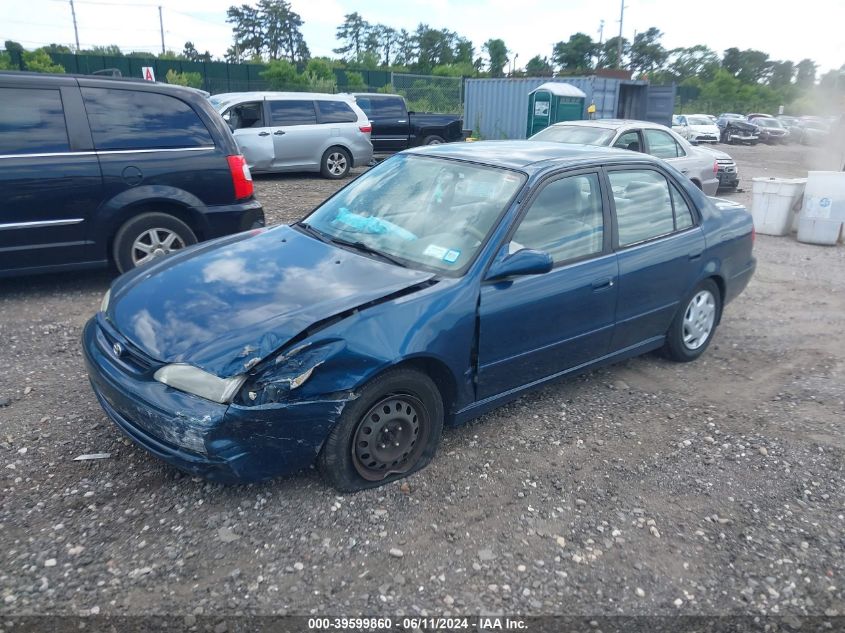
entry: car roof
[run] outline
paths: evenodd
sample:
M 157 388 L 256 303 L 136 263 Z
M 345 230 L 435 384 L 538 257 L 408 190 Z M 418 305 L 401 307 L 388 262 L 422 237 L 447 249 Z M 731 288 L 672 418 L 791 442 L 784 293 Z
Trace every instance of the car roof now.
M 618 129 L 624 127 L 636 126 L 636 127 L 652 129 L 666 129 L 666 126 L 648 121 L 621 119 L 598 119 L 594 120 L 579 120 L 559 122 L 554 124 L 550 127 L 578 126 L 611 129 Z
M 234 101 L 274 99 L 301 100 L 313 100 L 317 99 L 324 100 L 341 101 L 349 103 L 352 100 L 348 94 L 342 93 L 335 94 L 311 92 L 256 91 L 248 92 L 219 93 L 211 96 L 211 99 L 219 103 L 229 103 Z
M 140 78 L 130 77 L 116 77 L 100 75 L 70 74 L 52 74 L 23 71 L 0 71 L 0 79 L 22 83 L 32 83 L 34 87 L 40 85 L 78 85 L 82 87 L 111 88 L 129 88 L 136 90 L 178 94 L 183 97 L 190 95 L 198 97 L 208 96 L 206 92 L 195 88 L 164 83 L 147 81 Z
M 403 153 L 425 156 L 431 156 L 461 160 L 535 173 L 547 169 L 564 165 L 575 165 L 587 163 L 648 162 L 660 163 L 659 160 L 644 154 L 619 149 L 586 145 L 541 141 L 521 140 L 495 140 L 489 141 L 448 143 L 414 148 Z

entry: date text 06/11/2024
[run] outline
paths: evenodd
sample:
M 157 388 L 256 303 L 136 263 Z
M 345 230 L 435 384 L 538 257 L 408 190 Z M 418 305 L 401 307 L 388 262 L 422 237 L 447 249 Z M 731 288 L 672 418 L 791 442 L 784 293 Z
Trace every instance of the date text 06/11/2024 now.
M 343 617 L 323 618 L 317 617 L 308 619 L 308 629 L 315 631 L 386 631 L 411 631 L 415 630 L 432 631 L 493 631 L 502 630 L 523 631 L 527 630 L 527 624 L 523 619 L 491 616 L 475 618 L 459 617 L 403 617 L 399 622 L 389 618 L 368 617 L 347 618 Z

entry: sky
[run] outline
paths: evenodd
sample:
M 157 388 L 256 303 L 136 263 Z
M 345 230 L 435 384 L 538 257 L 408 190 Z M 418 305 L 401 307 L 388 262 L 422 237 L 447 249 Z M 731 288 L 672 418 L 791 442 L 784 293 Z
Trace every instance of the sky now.
M 553 44 L 580 30 L 598 40 L 600 24 L 604 19 L 604 40 L 619 34 L 620 0 L 320 0 L 290 0 L 293 7 L 304 19 L 303 33 L 313 55 L 333 55 L 335 29 L 348 13 L 358 11 L 366 20 L 412 31 L 421 21 L 435 28 L 447 28 L 471 39 L 479 56 L 482 43 L 491 38 L 503 38 L 517 67 L 523 66 L 533 55 L 550 56 Z M 845 0 L 805 0 L 800 6 L 767 0 L 723 0 L 688 2 L 676 0 L 626 0 L 623 34 L 628 39 L 654 25 L 664 32 L 662 43 L 667 49 L 705 44 L 719 53 L 730 47 L 761 49 L 774 60 L 814 59 L 821 73 L 845 64 Z M 247 0 L 74 0 L 81 46 L 117 44 L 123 51 L 142 50 L 161 52 L 158 5 L 162 6 L 166 48 L 180 51 L 188 39 L 199 49 L 221 57 L 231 42 L 231 26 L 224 21 L 227 7 Z M 74 37 L 69 0 L 0 0 L 0 38 L 19 41 L 28 49 L 51 43 L 73 45 Z

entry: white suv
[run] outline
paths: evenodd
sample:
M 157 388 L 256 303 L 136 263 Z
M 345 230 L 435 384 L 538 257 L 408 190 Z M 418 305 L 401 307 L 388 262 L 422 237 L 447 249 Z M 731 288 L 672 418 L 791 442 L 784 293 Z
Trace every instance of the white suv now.
M 358 107 L 350 96 L 314 93 L 254 92 L 220 94 L 210 97 L 210 102 L 228 123 L 241 150 L 252 172 L 277 172 L 306 171 L 319 172 L 326 178 L 337 179 L 345 177 L 353 166 L 369 165 L 373 158 L 373 149 L 370 137 L 372 128 L 366 114 Z

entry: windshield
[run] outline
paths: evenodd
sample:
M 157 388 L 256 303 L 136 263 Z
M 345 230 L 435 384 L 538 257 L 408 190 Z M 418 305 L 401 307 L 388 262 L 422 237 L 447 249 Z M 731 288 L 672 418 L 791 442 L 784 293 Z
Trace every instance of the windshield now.
M 560 126 L 556 125 L 547 128 L 532 136 L 530 140 L 582 144 L 600 146 L 604 146 L 609 145 L 610 141 L 614 135 L 614 130 L 609 128 L 600 127 L 568 125 Z
M 688 117 L 687 119 L 689 125 L 712 125 L 712 121 L 710 119 L 703 117 Z
M 759 118 L 754 120 L 754 124 L 764 127 L 777 128 L 783 128 L 780 122 L 774 119 Z
M 482 166 L 440 158 L 399 154 L 385 161 L 358 178 L 312 213 L 302 224 L 322 233 L 325 238 L 365 251 L 373 251 L 408 265 L 448 272 L 460 272 L 472 261 L 500 216 L 526 179 L 524 174 L 500 168 Z

